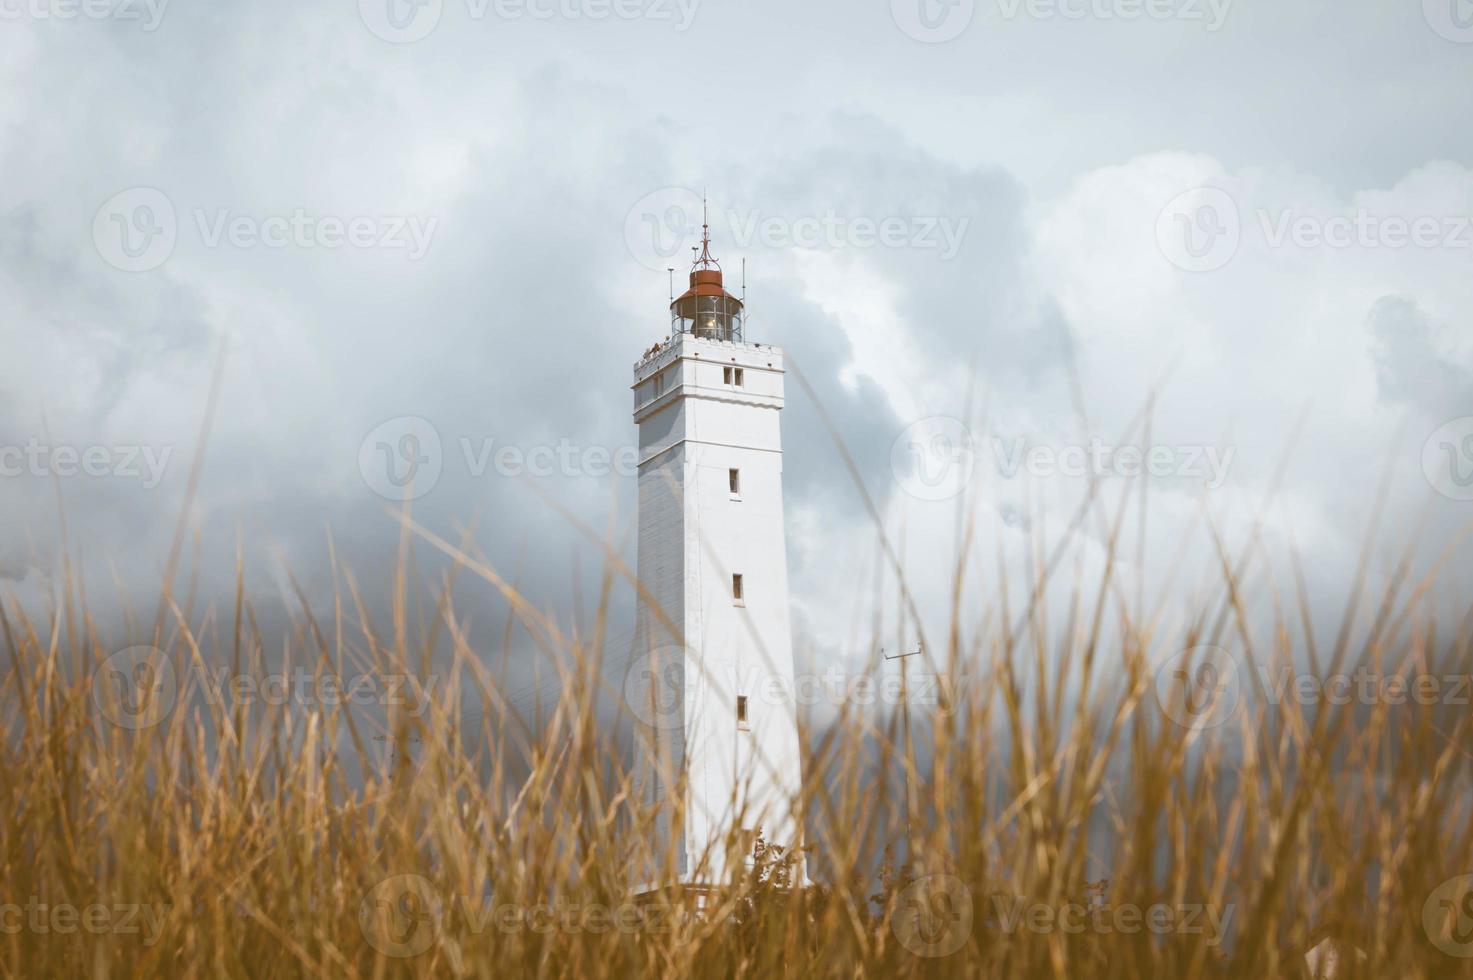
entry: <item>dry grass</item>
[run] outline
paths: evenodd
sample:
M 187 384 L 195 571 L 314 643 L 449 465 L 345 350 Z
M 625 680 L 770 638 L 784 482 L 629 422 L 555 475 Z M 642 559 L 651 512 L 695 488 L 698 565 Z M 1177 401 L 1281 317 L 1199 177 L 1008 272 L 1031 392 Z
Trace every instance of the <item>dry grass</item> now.
M 287 636 L 263 636 L 242 582 L 234 608 L 195 610 L 166 586 L 154 626 L 104 638 L 70 582 L 45 613 L 4 605 L 0 805 L 0 905 L 0 973 L 6 976 L 678 976 L 1301 977 L 1306 951 L 1327 937 L 1340 944 L 1339 977 L 1473 976 L 1458 939 L 1473 941 L 1473 904 L 1453 889 L 1448 931 L 1428 930 L 1423 913 L 1439 884 L 1473 870 L 1468 707 L 1266 699 L 1252 670 L 1241 674 L 1239 710 L 1217 726 L 1176 725 L 1160 699 L 1161 657 L 1198 644 L 1230 648 L 1245 664 L 1305 663 L 1323 675 L 1367 662 L 1383 673 L 1470 674 L 1468 626 L 1439 631 L 1427 604 L 1438 583 L 1400 568 L 1383 596 L 1352 595 L 1338 636 L 1314 637 L 1302 586 L 1280 597 L 1272 642 L 1256 644 L 1243 592 L 1255 543 L 1220 548 L 1219 586 L 1175 635 L 1160 634 L 1162 617 L 1113 577 L 1128 490 L 1108 508 L 1102 494 L 1080 512 L 1111 554 L 1104 579 L 1089 589 L 1058 582 L 1080 543 L 1075 533 L 1037 561 L 1034 582 L 980 581 L 956 571 L 951 635 L 931 641 L 937 671 L 966 678 L 942 705 L 901 714 L 846 705 L 822 731 L 804 730 L 810 887 L 784 887 L 788 855 L 769 849 L 704 907 L 674 890 L 635 903 L 631 872 L 669 853 L 646 854 L 650 817 L 630 805 L 629 767 L 599 708 L 618 698 L 619 670 L 603 663 L 602 616 L 582 635 L 538 612 L 481 557 L 406 523 L 406 539 L 448 555 L 453 572 L 431 588 L 412 582 L 404 555 L 391 609 L 372 615 L 341 567 L 331 607 L 306 602 Z M 190 685 L 222 668 L 251 677 L 300 665 L 314 675 L 437 678 L 387 714 L 339 706 L 213 704 Z M 493 667 L 501 652 L 474 647 L 450 596 L 455 579 L 481 578 L 508 601 L 517 627 L 563 675 L 556 701 L 525 719 L 506 702 Z M 116 701 L 107 657 L 132 642 L 158 648 L 181 687 L 157 725 Z M 599 610 L 630 585 L 626 570 L 610 559 Z M 1060 591 L 1068 615 L 1061 627 L 1042 612 Z M 1155 931 L 1132 917 L 1131 908 L 1175 922 Z M 962 526 L 962 555 L 983 546 Z M 1048 925 L 1048 910 L 1065 910 L 1067 928 Z M 1075 903 L 1107 909 L 1080 918 Z

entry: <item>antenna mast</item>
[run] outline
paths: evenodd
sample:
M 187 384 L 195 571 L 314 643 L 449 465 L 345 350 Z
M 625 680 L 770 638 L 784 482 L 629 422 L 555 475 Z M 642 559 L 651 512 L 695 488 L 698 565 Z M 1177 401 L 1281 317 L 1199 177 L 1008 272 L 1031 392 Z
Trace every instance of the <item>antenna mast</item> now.
M 742 309 L 741 313 L 742 333 L 741 341 L 746 342 L 746 327 L 750 317 L 747 305 L 746 272 L 746 259 L 743 255 L 741 269 L 741 286 L 742 292 L 741 299 Z

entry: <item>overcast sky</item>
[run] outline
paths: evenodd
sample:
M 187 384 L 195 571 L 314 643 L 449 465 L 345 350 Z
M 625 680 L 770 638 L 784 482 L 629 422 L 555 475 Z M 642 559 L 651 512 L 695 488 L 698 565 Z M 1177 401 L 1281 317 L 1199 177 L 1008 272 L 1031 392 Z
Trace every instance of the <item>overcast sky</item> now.
M 218 352 L 227 365 L 193 522 L 204 538 L 203 594 L 228 601 L 236 533 L 246 539 L 253 595 L 270 602 L 288 563 L 314 598 L 328 594 L 326 534 L 370 587 L 393 561 L 390 466 L 418 458 L 415 516 L 442 534 L 478 520 L 477 546 L 545 607 L 569 613 L 576 576 L 590 593 L 601 556 L 547 500 L 632 548 L 631 364 L 667 330 L 667 266 L 685 270 L 701 192 L 709 194 L 715 250 L 733 280 L 746 257 L 752 339 L 785 347 L 839 431 L 906 564 L 932 632 L 942 630 L 960 491 L 981 528 L 973 589 L 991 594 L 1001 569 L 1024 577 L 1028 530 L 1055 537 L 1079 501 L 1078 448 L 1143 439 L 1130 425 L 1154 390 L 1155 471 L 1143 569 L 1133 543 L 1124 577 L 1193 591 L 1213 578 L 1204 514 L 1241 545 L 1301 420 L 1286 476 L 1264 519 L 1267 554 L 1298 547 L 1319 607 L 1341 603 L 1383 478 L 1392 494 L 1375 567 L 1384 571 L 1427 507 L 1431 547 L 1473 518 L 1473 13 L 1465 0 L 951 0 L 289 0 L 259 2 L 0 0 L 0 516 L 0 577 L 26 602 L 46 596 L 59 572 L 58 491 L 98 609 L 117 603 L 110 566 L 144 609 L 166 558 Z M 876 552 L 872 520 L 810 397 L 790 373 L 783 424 L 792 597 L 801 648 L 831 659 L 863 655 Z M 1473 574 L 1466 546 L 1452 560 L 1454 582 Z M 1105 476 L 1111 515 L 1125 479 Z

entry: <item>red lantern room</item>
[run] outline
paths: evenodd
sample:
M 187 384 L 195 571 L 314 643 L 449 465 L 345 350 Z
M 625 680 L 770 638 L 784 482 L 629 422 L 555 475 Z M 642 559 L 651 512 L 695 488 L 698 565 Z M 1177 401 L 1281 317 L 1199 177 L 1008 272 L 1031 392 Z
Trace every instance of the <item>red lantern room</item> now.
M 722 270 L 710 251 L 709 224 L 703 222 L 703 240 L 690 272 L 690 288 L 671 303 L 672 334 L 690 333 L 699 338 L 742 343 L 744 303 L 724 289 Z

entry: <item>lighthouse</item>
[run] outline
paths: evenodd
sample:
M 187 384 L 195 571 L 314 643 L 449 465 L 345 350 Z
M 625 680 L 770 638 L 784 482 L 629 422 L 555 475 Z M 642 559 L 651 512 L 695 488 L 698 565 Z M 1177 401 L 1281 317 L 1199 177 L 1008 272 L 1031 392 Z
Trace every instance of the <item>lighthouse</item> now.
M 637 568 L 639 600 L 625 696 L 636 724 L 634 769 L 638 801 L 654 819 L 656 863 L 643 877 L 674 876 L 678 881 L 647 880 L 646 885 L 719 885 L 739 870 L 732 861 L 750 861 L 756 836 L 797 856 L 803 830 L 796 812 L 801 783 L 783 511 L 780 414 L 784 404 L 783 352 L 746 338 L 744 301 L 727 290 L 705 226 L 684 293 L 671 299 L 669 338 L 649 349 L 633 369 L 633 416 L 639 431 Z M 799 863 L 793 881 L 805 878 Z

